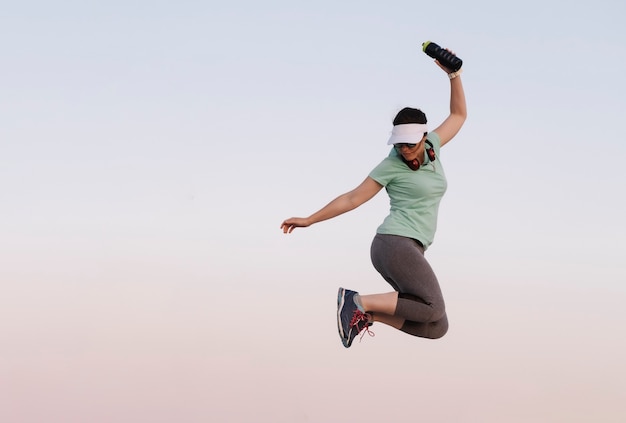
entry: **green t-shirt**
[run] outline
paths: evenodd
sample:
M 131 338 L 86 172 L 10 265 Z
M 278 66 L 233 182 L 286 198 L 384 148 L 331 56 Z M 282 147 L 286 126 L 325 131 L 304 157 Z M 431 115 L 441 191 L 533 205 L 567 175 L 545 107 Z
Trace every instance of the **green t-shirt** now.
M 431 162 L 425 152 L 425 160 L 419 170 L 413 171 L 403 161 L 393 147 L 388 157 L 384 160 L 370 172 L 369 177 L 385 187 L 390 199 L 390 213 L 378 228 L 376 233 L 402 236 L 419 240 L 427 248 L 432 244 L 436 230 L 439 204 L 447 188 L 447 183 L 440 157 L 440 138 L 435 132 L 429 132 L 426 139 L 431 142 L 436 154 L 436 160 Z

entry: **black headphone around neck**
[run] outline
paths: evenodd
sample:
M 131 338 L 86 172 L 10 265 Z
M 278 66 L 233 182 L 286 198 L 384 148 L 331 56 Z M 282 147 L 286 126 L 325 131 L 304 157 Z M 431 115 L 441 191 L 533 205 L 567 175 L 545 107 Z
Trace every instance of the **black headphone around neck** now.
M 429 140 L 425 140 L 426 146 L 426 153 L 430 161 L 433 162 L 436 160 L 436 154 L 433 145 Z M 411 170 L 415 171 L 419 170 L 421 165 L 419 160 L 415 159 L 411 161 L 407 161 L 401 154 L 400 157 L 407 165 Z

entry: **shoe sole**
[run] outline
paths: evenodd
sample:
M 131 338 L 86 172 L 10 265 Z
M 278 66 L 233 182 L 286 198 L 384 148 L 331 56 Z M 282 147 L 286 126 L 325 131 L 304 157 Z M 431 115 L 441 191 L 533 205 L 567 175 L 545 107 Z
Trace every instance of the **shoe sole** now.
M 341 319 L 341 312 L 345 304 L 345 289 L 340 287 L 338 291 L 337 304 L 337 321 L 338 331 L 342 341 L 342 345 L 346 346 L 345 339 Z

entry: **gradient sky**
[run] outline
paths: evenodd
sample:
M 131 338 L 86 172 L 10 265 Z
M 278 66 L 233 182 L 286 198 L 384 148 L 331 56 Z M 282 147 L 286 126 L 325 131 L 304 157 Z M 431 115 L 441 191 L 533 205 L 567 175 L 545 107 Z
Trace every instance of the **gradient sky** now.
M 9 423 L 134 423 L 139 422 L 330 423 L 351 421 L 500 423 L 587 422 L 622 423 L 626 420 L 626 223 L 625 185 L 626 39 L 624 1 L 610 0 L 571 4 L 561 1 L 334 2 L 242 1 L 24 1 L 0 5 L 0 419 Z M 448 79 L 419 48 L 427 39 L 451 48 L 463 59 L 469 118 L 458 136 L 441 151 L 450 186 L 441 206 L 439 230 L 427 256 L 438 275 L 446 298 L 451 327 L 445 338 L 428 342 L 376 324 L 375 335 L 344 349 L 335 331 L 335 298 L 338 285 L 372 294 L 390 289 L 369 263 L 369 245 L 388 209 L 385 191 L 354 212 L 286 236 L 278 229 L 284 218 L 309 215 L 338 195 L 356 186 L 385 155 L 393 115 L 404 106 L 422 107 L 433 129 L 448 115 Z

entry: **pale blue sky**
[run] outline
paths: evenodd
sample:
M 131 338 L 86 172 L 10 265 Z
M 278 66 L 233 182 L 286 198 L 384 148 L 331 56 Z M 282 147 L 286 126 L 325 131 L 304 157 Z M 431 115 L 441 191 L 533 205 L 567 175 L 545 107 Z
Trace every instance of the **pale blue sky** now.
M 578 4 L 559 2 L 371 2 L 138 1 L 23 1 L 0 7 L 0 421 L 35 423 L 54 415 L 62 422 L 337 422 L 354 419 L 490 422 L 623 422 L 626 417 L 625 281 L 624 116 L 626 108 L 626 33 L 622 22 L 626 6 L 617 0 Z M 450 87 L 446 77 L 419 48 L 428 39 L 449 47 L 462 57 L 469 118 L 459 135 L 441 153 L 450 188 L 442 203 L 438 235 L 427 255 L 442 283 L 451 321 L 449 335 L 431 343 L 377 325 L 375 335 L 345 351 L 336 334 L 333 306 L 338 285 L 370 293 L 389 289 L 369 263 L 369 242 L 388 209 L 384 192 L 355 212 L 285 236 L 278 229 L 283 218 L 313 213 L 337 195 L 355 187 L 388 152 L 386 141 L 394 114 L 404 106 L 422 107 L 434 128 L 447 114 Z

